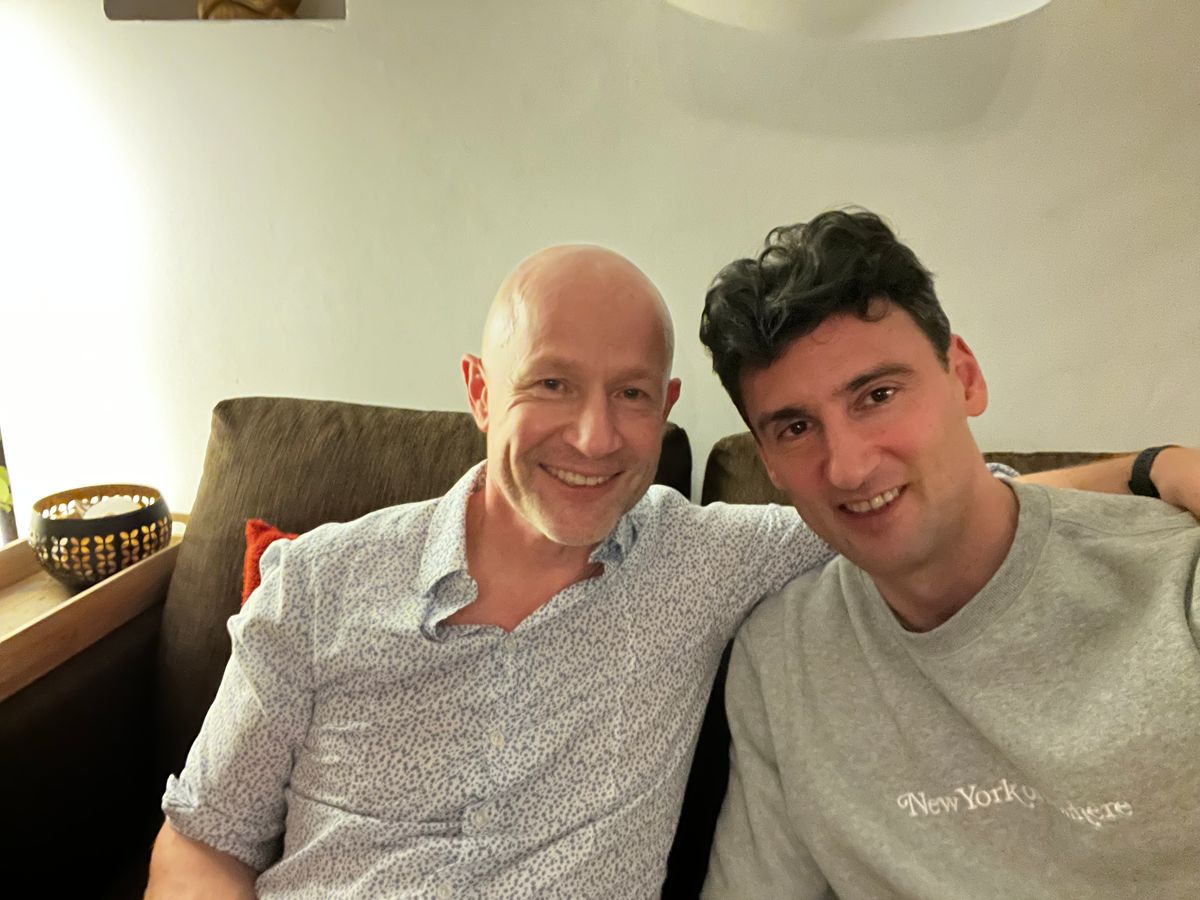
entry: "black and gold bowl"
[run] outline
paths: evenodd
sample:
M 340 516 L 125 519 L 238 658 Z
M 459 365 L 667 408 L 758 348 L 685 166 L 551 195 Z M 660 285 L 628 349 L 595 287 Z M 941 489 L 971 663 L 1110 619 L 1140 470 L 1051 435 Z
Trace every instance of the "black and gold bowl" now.
M 171 514 L 160 492 L 148 486 L 129 484 L 109 484 L 76 488 L 47 496 L 34 504 L 29 543 L 42 566 L 55 578 L 72 589 L 86 588 L 147 557 L 166 546 L 170 541 L 172 526 Z M 133 511 L 87 519 L 81 516 L 87 509 L 109 498 L 125 498 L 138 505 Z

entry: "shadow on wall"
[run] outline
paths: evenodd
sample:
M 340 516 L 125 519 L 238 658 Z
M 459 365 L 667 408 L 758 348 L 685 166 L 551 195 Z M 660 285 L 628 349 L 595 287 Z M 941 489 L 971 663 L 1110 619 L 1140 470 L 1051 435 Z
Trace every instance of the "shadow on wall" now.
M 717 23 L 660 3 L 658 18 L 659 67 L 666 91 L 676 103 L 705 117 L 828 136 L 896 135 L 961 128 L 979 120 L 991 108 L 1002 87 L 1018 93 L 1017 102 L 1004 104 L 1011 122 L 1031 94 L 1041 54 L 1037 38 L 1040 13 L 985 29 L 935 37 L 869 42 L 814 41 L 792 31 L 754 31 Z

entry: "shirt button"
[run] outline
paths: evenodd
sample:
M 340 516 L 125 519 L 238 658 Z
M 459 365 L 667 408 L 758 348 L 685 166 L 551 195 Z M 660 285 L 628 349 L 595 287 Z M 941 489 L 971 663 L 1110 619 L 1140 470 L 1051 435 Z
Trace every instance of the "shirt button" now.
M 479 807 L 473 814 L 472 819 L 475 826 L 479 828 L 484 828 L 491 824 L 493 816 L 492 811 L 487 807 Z
M 503 748 L 505 744 L 505 738 L 503 732 L 498 729 L 494 729 L 488 734 L 488 739 L 491 746 L 497 749 Z
M 450 900 L 453 896 L 453 890 L 451 886 L 447 884 L 441 884 L 436 888 L 435 893 L 438 900 Z

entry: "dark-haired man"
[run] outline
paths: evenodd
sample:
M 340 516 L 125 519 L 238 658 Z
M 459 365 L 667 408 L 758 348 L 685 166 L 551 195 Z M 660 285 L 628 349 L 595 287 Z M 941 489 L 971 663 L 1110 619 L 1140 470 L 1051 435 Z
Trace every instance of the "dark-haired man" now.
M 1193 603 L 1200 555 L 1200 531 L 1192 517 L 1151 499 L 1095 495 L 995 480 L 985 467 L 966 421 L 987 407 L 987 387 L 977 361 L 962 338 L 951 333 L 926 270 L 880 219 L 867 212 L 836 212 L 772 233 L 762 254 L 723 269 L 707 296 L 702 333 L 720 377 L 756 437 L 765 468 L 814 530 L 842 554 L 830 567 L 801 576 L 754 611 L 736 639 L 726 693 L 733 743 L 730 788 L 720 820 L 705 891 L 706 897 L 1118 897 L 1193 898 L 1200 895 L 1200 620 Z

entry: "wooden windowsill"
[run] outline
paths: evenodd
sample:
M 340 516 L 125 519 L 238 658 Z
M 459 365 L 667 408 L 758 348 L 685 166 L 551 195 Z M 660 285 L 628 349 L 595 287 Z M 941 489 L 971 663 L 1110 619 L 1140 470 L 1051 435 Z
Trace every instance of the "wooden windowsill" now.
M 26 541 L 16 541 L 0 549 L 0 700 L 4 700 L 161 600 L 174 568 L 183 529 L 177 524 L 168 547 L 87 589 L 74 594 L 44 571 Z

